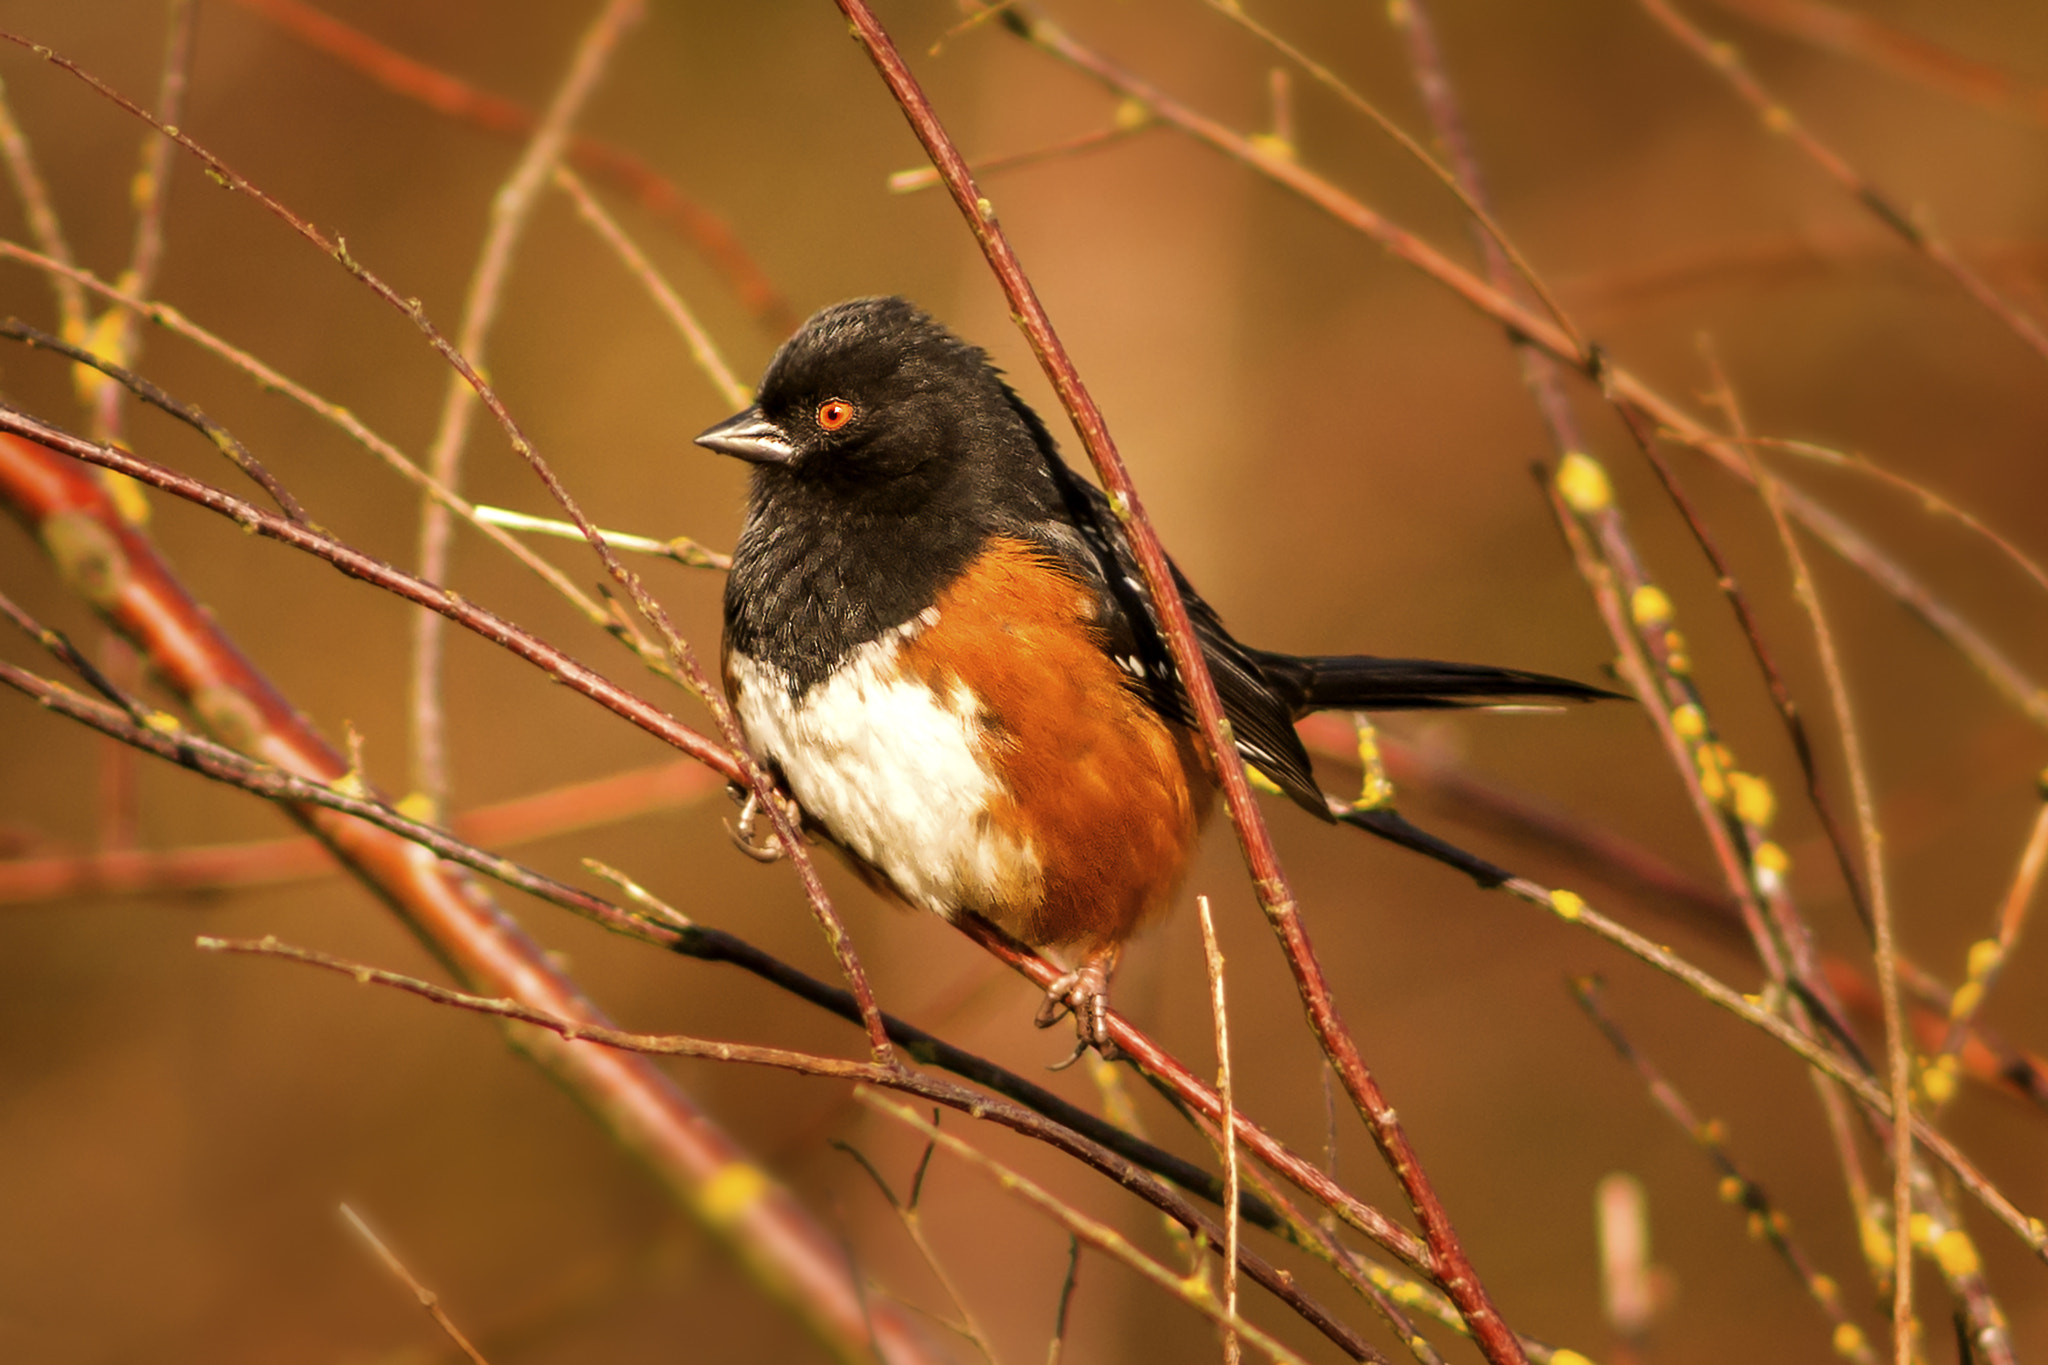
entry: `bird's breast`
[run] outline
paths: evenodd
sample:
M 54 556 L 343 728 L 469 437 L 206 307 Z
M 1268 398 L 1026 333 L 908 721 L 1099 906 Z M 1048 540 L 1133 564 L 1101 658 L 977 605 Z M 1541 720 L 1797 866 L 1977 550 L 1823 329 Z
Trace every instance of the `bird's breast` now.
M 1003 789 L 986 762 L 981 707 L 964 684 L 939 692 L 903 668 L 905 649 L 937 616 L 931 611 L 857 648 L 828 678 L 798 693 L 784 671 L 733 653 L 725 669 L 737 716 L 759 755 L 779 767 L 789 789 L 809 817 L 851 853 L 878 872 L 910 903 L 949 918 L 965 907 L 1000 918 L 1008 908 L 1036 900 L 1040 871 L 1033 853 L 1014 834 L 996 828 L 989 813 Z
M 973 910 L 1037 945 L 1118 943 L 1169 901 L 1184 874 L 1213 786 L 1185 729 L 1162 720 L 1136 693 L 1101 644 L 1093 595 L 1033 546 L 999 537 L 915 617 L 854 648 L 823 680 L 805 686 L 775 666 L 729 650 L 725 673 L 739 719 L 759 756 L 775 765 L 810 819 L 911 903 L 947 917 Z

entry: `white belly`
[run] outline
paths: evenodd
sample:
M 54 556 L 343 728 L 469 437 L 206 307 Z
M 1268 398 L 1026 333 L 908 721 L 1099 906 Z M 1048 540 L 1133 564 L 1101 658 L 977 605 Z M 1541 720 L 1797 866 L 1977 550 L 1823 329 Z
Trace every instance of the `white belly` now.
M 726 663 L 737 714 L 756 753 L 780 767 L 789 790 L 810 817 L 846 848 L 879 870 L 910 903 L 950 918 L 962 908 L 993 915 L 1038 896 L 1040 866 L 1030 846 L 992 828 L 989 805 L 1007 795 L 983 766 L 977 704 L 962 686 L 946 697 L 898 674 L 896 660 L 906 635 L 899 630 L 860 647 L 832 678 L 793 699 L 783 671 L 734 653 Z

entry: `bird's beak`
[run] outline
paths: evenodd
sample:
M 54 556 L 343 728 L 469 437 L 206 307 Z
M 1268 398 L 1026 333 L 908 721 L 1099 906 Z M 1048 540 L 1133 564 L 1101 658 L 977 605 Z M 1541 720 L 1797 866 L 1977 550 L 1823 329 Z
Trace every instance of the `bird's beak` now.
M 695 438 L 695 443 L 714 451 L 760 464 L 788 464 L 794 461 L 798 453 L 782 428 L 764 416 L 757 406 L 751 406 L 734 416 L 708 429 Z

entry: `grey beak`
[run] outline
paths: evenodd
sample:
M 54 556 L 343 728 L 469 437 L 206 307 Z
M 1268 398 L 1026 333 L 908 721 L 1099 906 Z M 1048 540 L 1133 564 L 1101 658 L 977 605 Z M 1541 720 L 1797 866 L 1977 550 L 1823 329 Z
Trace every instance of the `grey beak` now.
M 695 438 L 695 443 L 717 452 L 759 464 L 788 464 L 795 460 L 798 452 L 782 429 L 763 415 L 757 405 L 753 406 L 710 428 Z

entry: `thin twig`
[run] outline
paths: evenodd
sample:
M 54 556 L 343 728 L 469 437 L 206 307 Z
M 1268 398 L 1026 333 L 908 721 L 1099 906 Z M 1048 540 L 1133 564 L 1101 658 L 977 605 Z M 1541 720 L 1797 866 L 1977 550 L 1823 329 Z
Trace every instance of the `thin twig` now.
M 1225 1365 L 1237 1365 L 1242 1352 L 1235 1329 L 1229 1324 L 1237 1316 L 1237 1260 L 1239 1223 L 1236 1213 L 1239 1185 L 1238 1153 L 1235 1135 L 1235 1107 L 1231 1073 L 1230 1046 L 1223 957 L 1217 940 L 1207 895 L 1196 897 L 1208 975 L 1218 1068 L 1217 1090 L 1224 1119 L 1218 1127 L 1226 1181 L 1225 1214 L 1226 1243 L 1224 1293 L 1226 1316 L 1223 1341 Z
M 555 94 L 514 168 L 492 197 L 489 225 L 474 266 L 455 347 L 472 368 L 485 369 L 487 341 L 520 240 L 548 178 L 568 140 L 572 124 L 595 91 L 627 29 L 640 21 L 645 0 L 606 0 L 582 34 Z M 411 693 L 413 791 L 437 814 L 447 809 L 450 785 L 442 678 L 446 631 L 438 614 L 414 614 Z M 439 421 L 426 464 L 437 484 L 452 490 L 460 488 L 463 451 L 478 395 L 459 370 L 447 378 Z M 431 582 L 446 582 L 453 520 L 445 505 L 429 498 L 423 504 L 418 547 L 419 576 Z
M 1063 1280 L 1055 1314 L 1054 1327 L 1047 1354 L 1046 1365 L 1060 1365 L 1072 1300 L 1077 1286 L 1080 1262 L 1081 1242 L 1077 1235 L 1070 1233 L 1068 1265 Z
M 94 849 L 101 855 L 119 856 L 135 848 L 139 841 L 141 818 L 141 781 L 134 754 L 123 745 L 102 743 L 99 747 L 98 818 Z M 99 650 L 102 674 L 122 691 L 131 691 L 141 683 L 141 665 L 136 653 L 116 635 L 110 632 L 102 635 Z
M 1240 1334 L 1276 1362 L 1302 1362 L 1302 1358 L 1274 1338 L 1236 1316 L 1235 1312 L 1217 1304 L 1202 1281 L 1180 1276 L 1143 1253 L 1112 1228 L 1087 1217 L 1035 1183 L 924 1120 L 910 1108 L 884 1098 L 863 1086 L 855 1089 L 855 1098 L 944 1146 L 947 1151 L 992 1177 L 1001 1189 L 1048 1214 L 1073 1237 L 1115 1259 L 1172 1297 L 1217 1323 L 1221 1329 Z
M 743 1043 L 731 1043 L 673 1034 L 644 1034 L 554 1016 L 507 997 L 485 997 L 287 943 L 273 936 L 244 939 L 200 935 L 194 941 L 201 951 L 279 958 L 321 968 L 355 979 L 359 985 L 383 985 L 447 1007 L 514 1021 L 545 1029 L 573 1042 L 587 1041 L 622 1050 L 657 1055 L 701 1058 L 774 1067 L 816 1076 L 870 1081 L 882 1085 L 911 1084 L 894 1080 L 890 1070 L 874 1063 Z
M 1442 1295 L 1421 1281 L 1394 1272 L 1367 1260 L 1334 1236 L 1335 1218 L 1312 1219 L 1292 1202 L 1255 1163 L 1240 1164 L 1240 1175 L 1257 1190 L 1258 1198 L 1277 1212 L 1296 1244 L 1326 1262 L 1381 1315 L 1407 1352 L 1421 1365 L 1442 1365 L 1442 1358 L 1420 1332 L 1402 1305 L 1414 1306 L 1433 1315 L 1454 1331 L 1470 1335 L 1454 1307 Z M 1154 1088 L 1217 1149 L 1225 1143 L 1221 1128 L 1157 1078 L 1151 1078 Z M 1525 1337 L 1522 1344 L 1534 1362 L 1547 1359 L 1543 1345 Z M 1335 1112 L 1334 1084 L 1328 1080 L 1329 1068 L 1324 1065 L 1326 1104 Z M 1240 1201 L 1242 1206 L 1252 1203 L 1248 1196 Z
M 74 258 L 28 140 L 15 117 L 4 87 L 0 84 L 0 160 L 21 204 L 30 234 L 49 257 L 71 268 Z M 84 339 L 88 324 L 84 292 L 76 280 L 61 272 L 49 275 L 57 306 L 60 330 L 67 338 Z
M 1207 0 L 1209 7 L 1234 22 L 1299 67 L 1351 108 L 1365 117 L 1453 195 L 1469 217 L 1477 235 L 1483 239 L 1489 260 L 1505 262 L 1513 279 L 1535 299 L 1565 335 L 1574 351 L 1585 351 L 1588 345 L 1567 313 L 1497 220 L 1469 177 L 1438 162 L 1423 145 L 1322 63 L 1316 61 L 1244 11 L 1238 0 Z M 1280 143 L 1292 150 L 1292 137 L 1279 137 Z
M 1390 779 L 1408 795 L 1422 794 L 1456 822 L 1522 841 L 1582 867 L 1586 872 L 1630 891 L 1646 910 L 1676 919 L 1696 929 L 1748 946 L 1733 897 L 1699 876 L 1683 871 L 1650 848 L 1561 810 L 1546 801 L 1471 772 L 1450 753 L 1383 732 L 1376 737 L 1379 754 Z M 1358 765 L 1356 732 L 1347 718 L 1326 714 L 1305 718 L 1297 728 L 1312 755 L 1348 768 Z
M 962 1292 L 926 1234 L 921 1215 L 922 1182 L 937 1145 L 929 1141 L 914 1174 L 909 1196 L 900 1198 L 873 1162 L 853 1144 L 835 1140 L 832 1145 L 852 1158 L 873 1181 L 924 1261 L 926 1267 L 952 1303 L 959 1320 L 944 1323 L 971 1342 L 990 1365 L 1000 1365 L 990 1337 L 975 1317 Z M 936 1127 L 939 1110 L 933 1110 L 933 1122 Z
M 1969 948 L 1965 982 L 1950 1001 L 1948 1027 L 1937 1055 L 1929 1063 L 1930 1073 L 1948 1073 L 1955 1065 L 1954 1059 L 1970 1035 L 1972 1023 L 2016 945 L 2048 862 L 2048 772 L 2043 773 L 2040 805 L 2012 881 L 2002 902 L 1992 937 L 1980 940 Z M 1923 1087 L 1933 1090 L 1923 1079 Z
M 1602 370 L 1613 392 L 1738 479 L 1749 480 L 1747 459 L 1727 442 L 1625 368 L 1575 349 L 1551 322 L 1314 172 L 1195 110 L 1074 40 L 1066 31 L 1039 20 L 1020 5 L 1003 12 L 1005 26 L 1042 51 L 1091 76 L 1119 98 L 1137 100 L 1161 120 L 1290 191 L 1376 244 L 1381 250 L 1439 283 L 1475 310 L 1499 323 L 1510 337 L 1527 341 L 1582 374 Z M 1843 519 L 1805 494 L 1785 488 L 1787 510 L 1826 544 L 1951 644 L 2007 701 L 2037 725 L 2048 728 L 2048 692 L 1970 622 Z
M 1894 1358 L 1898 1365 L 1909 1365 L 1914 1351 L 1912 1304 L 1913 1284 L 1911 1227 L 1913 1146 L 1916 1123 L 1907 1121 L 1913 1113 L 1911 1043 L 1899 994 L 1897 956 L 1881 829 L 1856 717 L 1836 643 L 1775 480 L 1751 451 L 1755 482 L 1770 513 L 1793 575 L 1795 598 L 1809 617 L 1841 742 L 1856 813 L 1872 925 L 1876 940 L 1876 971 L 1883 1008 L 1891 1103 L 1895 1117 L 1891 1155 L 1893 1164 L 1894 1276 L 1893 1316 Z
M 93 274 L 0 239 L 0 258 L 12 259 L 101 296 L 190 341 L 250 376 L 260 388 L 283 394 L 338 429 L 424 493 L 440 501 L 544 580 L 590 623 L 616 634 L 614 617 L 558 569 L 481 516 L 478 509 L 434 481 L 394 445 L 363 423 L 352 411 L 327 400 L 199 325 L 170 304 L 138 298 L 102 281 Z
M 154 895 L 220 891 L 290 883 L 338 875 L 346 871 L 318 839 L 300 837 L 235 843 L 131 850 L 116 854 L 69 854 L 0 858 L 0 905 L 46 905 L 85 895 Z M 648 815 L 679 810 L 722 789 L 725 781 L 695 762 L 671 760 L 460 812 L 449 824 L 456 838 L 472 846 L 512 845 L 584 831 Z
M 343 1218 L 368 1247 L 390 1274 L 408 1289 L 442 1331 L 474 1365 L 488 1365 L 488 1361 L 460 1330 L 440 1304 L 438 1296 L 418 1280 L 388 1246 L 346 1202 L 339 1206 Z
M 635 608 L 657 631 L 675 668 L 710 710 L 740 770 L 740 780 L 761 804 L 855 997 L 860 1000 L 871 1046 L 878 1056 L 888 1052 L 888 1041 L 867 975 L 783 802 L 777 799 L 771 779 L 746 751 L 743 736 L 729 705 L 711 684 L 688 644 L 677 634 L 665 610 L 619 560 L 491 386 L 431 320 L 418 300 L 406 298 L 349 254 L 344 243 L 329 238 L 180 130 L 163 126 L 145 110 L 70 59 L 2 29 L 0 39 L 29 49 L 134 117 L 152 125 L 204 163 L 215 182 L 250 198 L 337 262 L 368 289 L 411 321 L 424 340 L 474 389 L 511 444 L 550 494 L 582 531 L 610 575 L 624 589 Z
M 1514 1334 L 1501 1319 L 1397 1118 L 1341 1019 L 1241 762 L 1229 737 L 1222 706 L 1166 557 L 1099 410 L 1054 329 L 988 201 L 900 54 L 864 0 L 837 0 L 853 29 L 934 164 L 1002 287 L 1017 321 L 1080 436 L 1140 566 L 1205 750 L 1214 766 L 1262 909 L 1279 939 L 1319 1044 L 1329 1056 L 1425 1231 L 1433 1277 L 1456 1302 L 1492 1365 L 1519 1365 L 1526 1359 Z
M 1654 433 L 1631 428 L 1640 447 L 1715 573 L 1717 584 L 1733 611 L 1788 737 L 1801 770 L 1809 804 L 1834 855 L 1853 908 L 1867 929 L 1871 924 L 1872 914 L 1862 872 L 1851 850 L 1849 838 L 1825 790 L 1804 718 L 1764 638 L 1762 626 L 1730 565 L 1671 467 L 1658 450 Z M 1733 388 L 1709 339 L 1703 337 L 1700 342 L 1716 384 L 1711 399 L 1725 413 L 1733 439 L 1742 444 L 1748 441 L 1747 426 Z
M 1920 36 L 1892 26 L 1869 13 L 1818 0 L 1714 0 L 1720 7 L 1784 35 L 1992 111 L 2048 127 L 2048 89 L 2004 67 L 1967 56 Z
M 1837 450 L 1813 442 L 1781 438 L 1749 437 L 1750 442 L 1759 449 L 1776 450 L 1863 475 L 1908 494 L 1930 515 L 1952 520 L 1988 543 L 2046 594 L 2048 591 L 2048 569 L 1979 517 L 1917 481 L 1889 469 L 1864 454 Z
M 610 546 L 616 550 L 653 555 L 690 567 L 710 568 L 722 571 L 730 569 L 730 556 L 711 550 L 686 536 L 663 540 L 605 529 L 601 533 Z M 481 524 L 537 535 L 580 542 L 584 540 L 581 530 L 572 523 L 557 519 L 539 517 L 487 505 L 478 505 L 472 509 L 476 521 Z
M 41 624 L 3 593 L 0 593 L 0 613 L 60 662 L 70 668 L 90 687 L 139 726 L 148 727 L 158 718 L 139 704 L 136 699 L 112 680 L 62 633 Z
M 263 466 L 231 432 L 192 405 L 181 402 L 135 372 L 92 351 L 76 346 L 11 317 L 0 321 L 0 335 L 65 356 L 77 364 L 92 367 L 153 406 L 205 435 L 223 455 L 268 494 L 289 520 L 308 525 L 308 517 L 294 496 Z
M 1127 106 L 1129 113 L 1120 108 L 1116 118 L 1110 125 L 1047 146 L 985 159 L 971 164 L 978 178 L 1055 160 L 1062 160 L 1118 143 L 1153 126 L 1148 114 L 1139 106 Z M 942 186 L 942 178 L 932 166 L 925 166 L 892 173 L 885 182 L 890 192 L 900 194 L 913 193 Z
M 134 293 L 152 293 L 165 250 L 165 216 L 175 147 L 171 140 L 152 131 L 143 140 L 140 166 L 130 188 L 135 220 L 130 256 L 121 279 Z M 160 70 L 156 123 L 175 127 L 181 120 L 188 88 L 197 6 L 193 0 L 169 0 L 166 9 L 166 34 Z M 97 439 L 118 444 L 125 434 L 119 387 L 103 383 L 92 386 L 92 430 Z M 96 338 L 94 348 L 118 364 L 133 364 L 140 347 L 140 333 L 132 315 L 122 314 L 106 320 L 113 324 L 111 332 Z
M 1240 1112 L 1236 1117 L 1237 1140 L 1247 1150 L 1369 1239 L 1425 1276 L 1433 1274 L 1430 1250 L 1423 1240 L 1339 1184 L 1313 1162 L 1285 1146 Z M 1147 1075 L 1164 1085 L 1182 1102 L 1212 1122 L 1221 1122 L 1221 1102 L 1214 1090 L 1113 1009 L 1105 1017 L 1113 1044 Z M 1062 971 L 987 921 L 969 915 L 956 923 L 956 927 L 988 952 L 1043 989 L 1059 977 Z
M 1803 1247 L 1790 1234 L 1790 1222 L 1734 1159 L 1723 1140 L 1721 1124 L 1701 1121 L 1684 1097 L 1632 1041 L 1605 1007 L 1601 983 L 1597 977 L 1576 977 L 1570 983 L 1574 997 L 1619 1055 L 1637 1071 L 1652 1101 L 1703 1149 L 1720 1174 L 1723 1201 L 1739 1204 L 1748 1216 L 1751 1234 L 1767 1240 L 1799 1279 L 1801 1285 L 1833 1325 L 1831 1342 L 1836 1353 L 1868 1365 L 1876 1359 L 1862 1330 L 1847 1316 L 1836 1280 L 1817 1271 Z
M 362 985 L 382 985 L 444 1006 L 532 1025 L 573 1042 L 588 1042 L 623 1051 L 761 1066 L 813 1076 L 861 1082 L 856 1097 L 868 1086 L 897 1091 L 1002 1125 L 1086 1162 L 1147 1200 L 1213 1247 L 1221 1245 L 1220 1229 L 1168 1185 L 1077 1134 L 1025 1108 L 961 1085 L 890 1063 L 844 1059 L 779 1048 L 674 1035 L 640 1034 L 548 1014 L 509 998 L 488 998 L 286 943 L 272 936 L 251 940 L 200 936 L 195 944 L 204 951 L 282 958 L 351 977 Z M 1242 1251 L 1242 1263 L 1250 1275 L 1354 1359 L 1376 1362 L 1379 1354 L 1296 1286 L 1292 1277 L 1249 1250 Z M 911 1123 L 929 1136 L 938 1130 L 913 1115 Z M 937 1141 L 950 1147 L 955 1140 L 942 1134 Z
M 714 340 L 672 286 L 591 193 L 578 176 L 565 165 L 556 164 L 550 175 L 555 186 L 569 196 L 579 215 L 614 252 L 682 336 L 694 362 L 718 390 L 729 407 L 740 408 L 752 401 L 750 391 L 736 378 L 724 360 Z
M 135 216 L 130 254 L 122 278 L 140 292 L 152 290 L 163 257 L 169 177 L 175 148 L 167 139 L 151 131 L 141 140 L 140 165 L 129 189 Z M 133 752 L 120 744 L 102 743 L 100 756 L 101 822 L 99 845 L 102 852 L 118 853 L 135 846 L 139 824 L 140 785 Z M 165 125 L 180 122 L 187 92 L 197 6 L 192 0 L 169 0 L 164 9 L 165 33 L 159 71 L 156 118 Z M 74 367 L 75 386 L 90 415 L 90 428 L 97 438 L 116 445 L 125 441 L 126 419 L 122 385 Z M 78 333 L 77 339 L 115 363 L 132 362 L 141 350 L 141 335 L 134 316 L 110 310 Z M 108 673 L 127 684 L 135 681 L 140 665 L 125 643 L 109 637 L 101 650 Z M 147 510 L 131 484 L 107 474 L 110 489 L 129 517 L 146 516 Z
M 1947 243 L 1898 204 L 1809 129 L 1754 76 L 1733 44 L 1709 37 L 1665 0 L 1638 0 L 1647 14 L 1727 82 L 1732 90 L 1755 111 L 1768 131 L 1789 141 L 1851 197 L 1912 248 L 1945 273 L 1971 297 L 2043 358 L 2048 358 L 2048 336 L 2039 323 L 1993 287 L 1976 269 L 1961 259 Z
M 307 46 L 328 55 L 391 92 L 417 102 L 446 117 L 507 138 L 528 139 L 539 120 L 533 112 L 512 100 L 477 88 L 381 44 L 368 35 L 299 0 L 236 0 L 242 7 L 270 21 Z M 606 181 L 632 196 L 639 206 L 682 236 L 722 275 L 746 309 L 773 335 L 782 336 L 794 328 L 797 320 L 789 304 L 724 221 L 682 193 L 674 181 L 631 152 L 586 135 L 576 135 L 569 143 L 566 159 L 584 173 Z
M 152 133 L 146 138 L 138 180 L 130 187 L 137 218 L 130 257 L 123 279 L 135 293 L 152 293 L 166 244 L 165 225 L 170 170 L 173 164 L 174 145 L 166 138 Z M 166 11 L 166 37 L 160 71 L 156 117 L 160 123 L 174 126 L 181 122 L 188 89 L 197 14 L 193 0 L 169 0 Z

